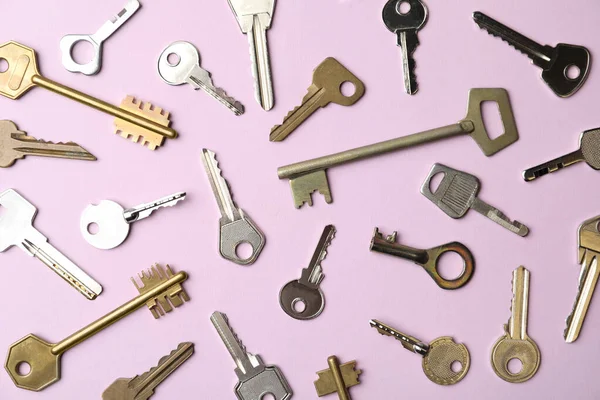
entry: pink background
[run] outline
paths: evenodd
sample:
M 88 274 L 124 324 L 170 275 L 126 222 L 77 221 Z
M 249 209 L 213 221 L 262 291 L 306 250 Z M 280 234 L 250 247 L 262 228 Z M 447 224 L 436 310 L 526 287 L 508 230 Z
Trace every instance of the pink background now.
M 62 380 L 38 394 L 16 388 L 6 373 L 0 373 L 0 399 L 97 399 L 114 379 L 143 373 L 184 340 L 196 343 L 196 355 L 159 387 L 154 399 L 234 399 L 234 364 L 208 319 L 214 310 L 225 312 L 250 351 L 281 367 L 298 399 L 317 398 L 313 383 L 331 353 L 345 361 L 358 360 L 363 382 L 351 390 L 353 399 L 481 399 L 598 399 L 600 300 L 593 301 L 581 336 L 575 344 L 565 344 L 562 335 L 575 295 L 579 273 L 576 230 L 581 222 L 598 214 L 596 172 L 581 164 L 526 185 L 520 171 L 575 149 L 581 131 L 598 126 L 596 89 L 600 84 L 596 65 L 582 90 L 567 101 L 557 98 L 540 79 L 540 72 L 527 58 L 475 27 L 470 14 L 479 9 L 547 45 L 562 42 L 586 45 L 593 54 L 599 54 L 598 2 L 592 0 L 554 1 L 427 1 L 431 17 L 419 36 L 421 44 L 416 53 L 420 91 L 414 98 L 403 93 L 400 50 L 380 19 L 384 0 L 311 0 L 278 2 L 269 39 L 276 107 L 266 114 L 254 100 L 247 40 L 240 32 L 226 1 L 142 1 L 144 7 L 105 44 L 102 73 L 94 77 L 69 73 L 61 65 L 58 40 L 67 33 L 93 33 L 125 0 L 90 1 L 64 0 L 31 2 L 11 0 L 3 2 L 2 41 L 16 40 L 37 49 L 42 74 L 117 104 L 129 93 L 171 111 L 180 138 L 153 152 L 113 135 L 113 118 L 36 87 L 17 102 L 1 98 L 2 115 L 36 138 L 77 142 L 99 157 L 97 163 L 28 158 L 1 172 L 2 189 L 15 188 L 40 209 L 35 225 L 59 249 L 104 285 L 104 294 L 90 303 L 37 261 L 15 247 L 2 255 L 0 350 L 32 332 L 49 341 L 58 341 L 138 294 L 128 278 L 159 261 L 190 273 L 186 288 L 192 301 L 156 322 L 147 309 L 139 311 L 63 356 Z M 318 195 L 312 208 L 294 209 L 288 182 L 277 180 L 277 166 L 456 122 L 465 115 L 468 89 L 474 87 L 504 87 L 509 91 L 520 135 L 518 143 L 487 159 L 470 137 L 457 138 L 329 170 L 334 203 L 328 206 Z M 543 361 L 536 377 L 517 386 L 500 380 L 490 368 L 490 352 L 510 315 L 511 271 L 524 264 L 531 272 L 529 333 L 540 347 Z M 267 235 L 267 245 L 255 265 L 244 267 L 223 260 L 217 252 L 218 210 L 199 156 L 202 146 L 215 151 L 237 202 Z M 472 211 L 460 220 L 452 220 L 418 192 L 434 161 L 476 174 L 482 181 L 481 198 L 532 228 L 529 237 L 522 239 Z M 316 113 L 282 144 L 268 142 L 269 129 L 302 100 L 315 67 L 327 56 L 334 56 L 365 82 L 367 94 L 351 108 L 332 105 Z M 401 243 L 425 248 L 456 240 L 470 247 L 478 267 L 470 284 L 457 291 L 441 291 L 422 269 L 405 260 L 369 252 L 369 240 L 376 225 L 386 234 L 398 229 Z M 188 191 L 187 200 L 134 225 L 127 241 L 117 249 L 102 252 L 88 245 L 79 232 L 79 217 L 87 204 L 109 198 L 130 207 L 178 191 Z M 370 318 L 378 318 L 425 341 L 449 334 L 470 348 L 472 366 L 464 381 L 451 387 L 436 386 L 423 375 L 420 358 L 368 326 Z M 297 321 L 284 314 L 277 301 L 280 288 L 306 267 L 325 224 L 333 223 L 339 231 L 323 264 L 326 277 L 322 285 L 328 303 L 321 317 L 309 322 Z M 169 87 L 157 76 L 157 59 L 164 47 L 176 40 L 192 41 L 201 51 L 201 65 L 213 74 L 214 82 L 246 105 L 246 113 L 238 118 L 206 94 L 187 87 Z

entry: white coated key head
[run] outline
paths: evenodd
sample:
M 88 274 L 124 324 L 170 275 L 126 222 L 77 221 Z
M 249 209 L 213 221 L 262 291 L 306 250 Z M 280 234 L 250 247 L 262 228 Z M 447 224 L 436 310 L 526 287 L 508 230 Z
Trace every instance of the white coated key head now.
M 86 207 L 82 214 L 80 222 L 80 229 L 82 234 L 87 242 L 97 248 L 102 249 L 111 249 L 120 245 L 128 237 L 130 226 L 126 221 L 124 217 L 124 208 L 114 201 L 104 200 L 97 205 L 91 204 Z M 97 231 L 93 230 L 95 223 Z
M 14 245 L 19 245 L 25 237 L 26 233 L 31 229 L 33 221 L 37 213 L 37 208 L 19 194 L 13 188 L 0 193 L 0 208 L 4 208 L 0 214 L 0 252 L 3 252 Z
M 196 47 L 191 43 L 184 41 L 176 41 L 167 47 L 160 55 L 158 63 L 158 71 L 161 78 L 167 83 L 171 85 L 179 85 L 187 83 L 194 68 L 199 66 L 200 62 L 200 56 Z
M 268 23 L 266 28 L 268 28 L 274 12 L 275 0 L 228 0 L 230 6 L 236 18 L 243 33 L 247 33 L 253 27 L 253 17 L 256 15 L 264 15 Z

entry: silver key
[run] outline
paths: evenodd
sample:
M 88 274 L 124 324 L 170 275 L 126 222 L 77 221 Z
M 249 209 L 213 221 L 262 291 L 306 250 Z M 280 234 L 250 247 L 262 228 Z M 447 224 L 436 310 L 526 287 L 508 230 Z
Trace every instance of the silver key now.
M 37 258 L 50 268 L 87 298 L 93 301 L 102 291 L 102 286 L 56 249 L 48 243 L 48 239 L 32 226 L 38 209 L 13 189 L 8 189 L 0 194 L 0 208 L 5 208 L 4 212 L 0 217 L 0 252 L 4 252 L 9 248 L 16 245 L 22 249 L 29 255 Z
M 484 202 L 477 197 L 480 187 L 480 182 L 477 177 L 461 171 L 453 169 L 441 164 L 435 163 L 421 188 L 421 193 L 434 203 L 448 215 L 453 218 L 460 218 L 464 216 L 469 209 L 473 209 L 512 232 L 523 237 L 529 233 L 529 228 L 516 220 L 512 221 L 497 209 Z M 432 178 L 439 173 L 444 175 L 436 191 L 432 192 L 430 185 Z
M 589 166 L 596 170 L 600 170 L 600 128 L 585 131 L 581 134 L 580 141 L 580 148 L 577 150 L 568 154 L 527 170 L 523 172 L 523 177 L 525 181 L 531 181 L 545 175 L 559 170 L 581 161 L 585 161 Z
M 137 0 L 129 0 L 124 8 L 116 15 L 104 23 L 100 29 L 92 35 L 70 34 L 63 37 L 60 42 L 60 46 L 62 53 L 62 62 L 64 67 L 71 72 L 79 72 L 88 75 L 95 75 L 100 71 L 102 58 L 102 46 L 104 41 L 109 37 L 138 11 L 142 4 Z M 85 41 L 91 44 L 94 49 L 94 55 L 91 61 L 85 64 L 80 64 L 75 61 L 72 55 L 73 48 L 79 41 Z
M 308 267 L 302 270 L 301 278 L 288 283 L 280 290 L 280 305 L 286 313 L 293 318 L 301 320 L 306 320 L 315 318 L 320 315 L 324 308 L 325 304 L 325 299 L 322 291 L 320 285 L 325 276 L 322 271 L 322 267 L 321 263 L 327 255 L 327 250 L 336 232 L 334 225 L 327 225 L 322 234 Z M 303 304 L 304 308 L 298 307 Z
M 244 107 L 240 102 L 227 95 L 223 89 L 214 86 L 211 76 L 209 72 L 200 67 L 200 56 L 196 47 L 191 43 L 184 41 L 177 41 L 168 46 L 160 55 L 158 63 L 158 71 L 161 78 L 169 85 L 174 85 L 191 84 L 195 90 L 201 89 L 232 111 L 236 115 L 240 115 L 244 113 Z
M 265 242 L 265 236 L 246 213 L 234 203 L 227 181 L 223 178 L 215 153 L 207 149 L 202 149 L 202 155 L 203 161 L 210 183 L 221 213 L 221 217 L 219 220 L 220 231 L 219 238 L 219 250 L 222 257 L 241 265 L 246 265 L 251 264 L 256 261 L 264 246 Z M 241 243 L 247 243 L 251 245 L 252 249 L 252 254 L 247 258 L 242 258 L 237 255 L 236 250 Z
M 153 202 L 141 204 L 131 208 L 125 209 L 120 205 L 114 201 L 106 200 L 101 201 L 98 205 L 91 204 L 86 207 L 82 214 L 80 222 L 80 229 L 82 234 L 87 242 L 97 248 L 102 249 L 111 249 L 120 245 L 127 237 L 129 233 L 131 223 L 146 218 L 152 214 L 152 212 L 160 208 L 173 206 L 180 201 L 184 200 L 186 196 L 186 192 L 180 192 L 164 197 Z M 93 223 L 97 225 L 97 232 L 93 233 L 91 231 Z
M 255 355 L 248 353 L 236 334 L 232 330 L 230 326 L 226 315 L 217 311 L 211 315 L 211 321 L 236 364 L 235 372 L 239 380 L 238 384 L 235 386 L 234 391 L 239 400 L 262 400 L 270 394 L 275 400 L 286 400 L 291 398 L 293 393 L 281 371 L 278 366 L 266 366 L 259 355 Z
M 252 72 L 254 79 L 255 97 L 257 101 L 265 111 L 272 109 L 274 102 L 270 64 L 267 41 L 266 30 L 270 28 L 275 4 L 275 0 L 228 0 L 231 8 L 243 33 L 247 35 L 250 48 L 252 67 Z

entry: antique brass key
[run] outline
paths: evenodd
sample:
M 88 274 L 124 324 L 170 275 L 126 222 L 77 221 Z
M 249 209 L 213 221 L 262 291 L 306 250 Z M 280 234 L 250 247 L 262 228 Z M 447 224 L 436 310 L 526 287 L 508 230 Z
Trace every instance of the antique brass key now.
M 11 99 L 17 99 L 36 85 L 104 112 L 143 129 L 168 138 L 177 138 L 177 132 L 171 128 L 148 118 L 136 114 L 124 108 L 112 105 L 104 101 L 88 95 L 53 81 L 39 74 L 35 53 L 33 49 L 13 41 L 0 45 L 0 60 L 4 59 L 8 64 L 6 71 L 0 73 L 0 94 Z
M 163 304 L 168 296 L 174 307 L 183 304 L 183 300 L 188 300 L 187 295 L 179 285 L 188 278 L 187 273 L 182 271 L 173 275 L 168 265 L 167 272 L 162 274 L 162 279 L 146 280 L 147 284 L 152 283 L 154 287 L 146 287 L 144 291 L 140 290 L 140 295 L 58 343 L 50 343 L 32 334 L 28 335 L 12 345 L 9 349 L 5 366 L 8 373 L 17 387 L 34 391 L 39 391 L 58 381 L 60 377 L 60 366 L 61 356 L 67 351 L 142 307 L 146 304 L 152 310 L 156 307 L 156 303 Z M 31 371 L 26 374 L 20 374 L 20 367 L 24 364 L 29 366 Z M 157 265 L 149 274 L 155 274 L 161 267 Z M 179 288 L 174 292 L 173 287 Z M 166 313 L 171 310 L 165 308 Z

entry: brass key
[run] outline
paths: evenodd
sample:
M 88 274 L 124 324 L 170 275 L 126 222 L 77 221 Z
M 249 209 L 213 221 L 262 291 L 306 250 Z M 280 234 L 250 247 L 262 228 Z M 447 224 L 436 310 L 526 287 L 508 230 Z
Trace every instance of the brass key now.
M 11 99 L 17 99 L 33 87 L 39 86 L 66 97 L 84 104 L 159 135 L 169 138 L 177 138 L 177 132 L 171 128 L 122 108 L 116 106 L 63 85 L 44 77 L 38 72 L 37 62 L 34 50 L 17 42 L 11 41 L 0 46 L 0 60 L 4 59 L 8 64 L 7 70 L 0 73 L 0 94 Z
M 333 393 L 337 393 L 340 400 L 351 400 L 348 388 L 360 384 L 359 377 L 362 371 L 356 368 L 356 360 L 341 364 L 337 356 L 333 355 L 327 358 L 329 368 L 316 372 L 319 377 L 314 383 L 315 388 L 319 397 L 325 396 Z
M 324 60 L 314 71 L 313 76 L 313 81 L 302 101 L 302 105 L 289 112 L 285 118 L 282 125 L 278 125 L 272 128 L 270 135 L 270 141 L 282 141 L 288 136 L 303 122 L 319 108 L 324 107 L 333 102 L 345 106 L 349 106 L 354 104 L 363 96 L 365 89 L 364 85 L 361 81 L 334 58 L 330 57 Z M 354 85 L 355 92 L 349 96 L 344 95 L 341 90 L 341 85 L 348 81 Z
M 39 391 L 58 381 L 60 377 L 60 366 L 61 356 L 67 351 L 147 304 L 152 307 L 158 299 L 164 299 L 168 296 L 171 288 L 180 284 L 189 278 L 187 273 L 182 271 L 174 275 L 167 264 L 167 273 L 169 277 L 154 281 L 154 285 L 142 294 L 56 344 L 48 342 L 32 334 L 28 335 L 12 345 L 9 349 L 5 367 L 17 387 L 34 391 Z M 30 371 L 24 375 L 18 371 L 23 364 L 30 366 Z M 171 297 L 171 301 L 174 306 L 182 303 L 180 298 Z M 158 265 L 153 269 L 162 269 Z

